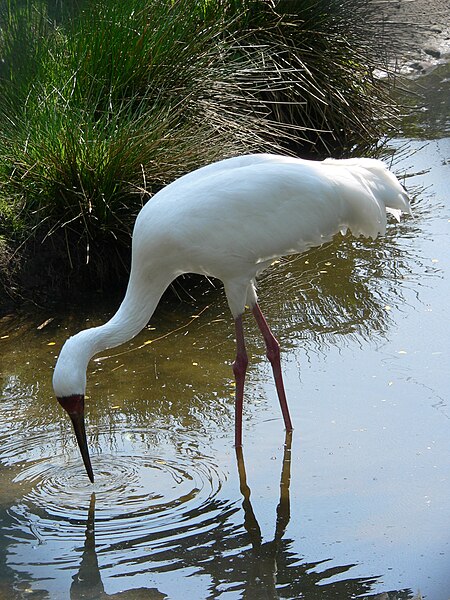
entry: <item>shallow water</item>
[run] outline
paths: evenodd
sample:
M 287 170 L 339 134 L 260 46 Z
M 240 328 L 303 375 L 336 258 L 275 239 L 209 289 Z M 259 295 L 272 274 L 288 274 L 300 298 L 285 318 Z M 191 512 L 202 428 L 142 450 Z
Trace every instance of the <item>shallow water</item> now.
M 157 598 L 184 599 L 337 598 L 411 598 L 419 592 L 428 600 L 450 599 L 450 468 L 449 345 L 448 326 L 450 210 L 449 179 L 450 141 L 448 129 L 450 71 L 447 66 L 434 71 L 423 88 L 434 90 L 403 138 L 395 141 L 394 169 L 413 192 L 414 217 L 390 225 L 386 238 L 374 242 L 343 239 L 294 260 L 284 261 L 262 278 L 259 289 L 260 303 L 282 346 L 286 387 L 295 429 L 287 439 L 261 340 L 249 314 L 245 319 L 250 359 L 246 394 L 243 455 L 233 449 L 233 391 L 231 365 L 234 356 L 233 325 L 219 285 L 179 282 L 150 324 L 133 342 L 103 354 L 105 358 L 91 362 L 88 377 L 87 427 L 96 481 L 92 486 L 84 473 L 69 423 L 51 394 L 51 372 L 63 339 L 83 327 L 103 322 L 115 310 L 117 299 L 55 315 L 38 308 L 32 316 L 15 315 L 0 321 L 1 382 L 0 421 L 0 598 Z

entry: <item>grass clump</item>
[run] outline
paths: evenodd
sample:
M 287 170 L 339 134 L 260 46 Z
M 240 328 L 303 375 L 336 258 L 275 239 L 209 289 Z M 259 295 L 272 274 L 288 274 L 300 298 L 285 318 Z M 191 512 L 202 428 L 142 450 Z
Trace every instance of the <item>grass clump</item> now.
M 267 85 L 258 95 L 258 100 L 265 108 L 273 121 L 277 123 L 281 136 L 287 137 L 281 142 L 299 154 L 334 155 L 364 154 L 373 151 L 382 136 L 399 125 L 399 113 L 392 98 L 388 80 L 383 82 L 374 75 L 377 69 L 385 69 L 397 49 L 396 42 L 377 5 L 363 0 L 278 0 L 263 2 L 256 0 L 236 0 L 227 4 L 229 12 L 237 11 L 241 16 L 239 30 L 247 32 L 241 51 L 252 54 L 256 48 L 262 54 L 259 69 L 264 70 Z M 216 2 L 206 1 L 207 9 L 213 10 Z
M 36 270 L 36 255 L 40 255 L 39 269 L 46 284 L 79 281 L 79 275 L 102 283 L 126 273 L 130 233 L 136 214 L 149 195 L 187 171 L 220 158 L 251 151 L 348 152 L 351 147 L 366 151 L 385 133 L 386 124 L 396 116 L 383 85 L 373 79 L 371 68 L 375 63 L 374 37 L 360 27 L 369 10 L 361 0 L 220 1 L 170 0 L 102 0 L 73 2 L 68 8 L 48 0 L 10 0 L 3 7 L 0 44 L 0 233 L 14 247 L 17 261 L 21 253 L 28 259 L 24 264 Z

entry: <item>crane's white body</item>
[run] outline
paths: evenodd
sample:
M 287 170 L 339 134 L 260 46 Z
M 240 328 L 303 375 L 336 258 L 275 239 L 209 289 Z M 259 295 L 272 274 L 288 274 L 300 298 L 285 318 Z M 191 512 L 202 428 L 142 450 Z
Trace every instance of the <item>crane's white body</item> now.
M 180 274 L 194 272 L 214 277 L 223 281 L 230 308 L 235 320 L 243 313 L 246 303 L 252 307 L 256 304 L 255 277 L 278 257 L 303 251 L 331 240 L 335 234 L 349 229 L 356 236 L 374 237 L 385 232 L 387 210 L 399 217 L 400 212 L 410 212 L 407 194 L 397 180 L 380 161 L 371 159 L 329 160 L 318 162 L 275 155 L 259 154 L 228 159 L 199 169 L 173 182 L 150 199 L 138 215 L 133 234 L 132 263 L 129 283 L 125 297 L 117 313 L 104 325 L 83 331 L 70 338 L 63 346 L 54 371 L 53 384 L 57 398 L 85 394 L 87 364 L 93 355 L 106 348 L 117 346 L 136 335 L 148 322 L 167 286 Z

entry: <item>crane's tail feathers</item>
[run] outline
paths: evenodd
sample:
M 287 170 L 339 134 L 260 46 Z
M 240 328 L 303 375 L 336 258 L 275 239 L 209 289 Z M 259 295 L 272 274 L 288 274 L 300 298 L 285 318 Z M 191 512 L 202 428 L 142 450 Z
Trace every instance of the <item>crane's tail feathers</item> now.
M 393 215 L 397 222 L 400 222 L 402 211 L 403 210 L 388 207 L 387 205 L 386 207 L 386 212 L 392 215 Z
M 348 212 L 348 225 L 353 234 L 374 238 L 380 234 L 384 234 L 386 229 L 386 213 L 390 213 L 399 221 L 402 213 L 412 214 L 407 192 L 397 179 L 380 160 L 365 158 L 355 158 L 344 160 L 325 159 L 325 163 L 335 169 L 335 177 L 339 178 L 341 173 Z
M 366 158 L 343 159 L 345 160 L 326 159 L 324 163 L 345 167 L 352 172 L 353 175 L 364 181 L 371 190 L 377 200 L 381 200 L 384 204 L 387 212 L 393 215 L 398 221 L 402 212 L 412 214 L 408 195 L 405 189 L 400 183 L 396 177 L 381 160 Z

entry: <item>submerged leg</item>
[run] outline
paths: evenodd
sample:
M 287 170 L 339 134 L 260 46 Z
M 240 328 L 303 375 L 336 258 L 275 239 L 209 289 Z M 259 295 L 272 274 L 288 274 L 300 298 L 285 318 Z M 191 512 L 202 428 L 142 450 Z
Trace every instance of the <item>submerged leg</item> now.
M 285 393 L 280 360 L 280 347 L 278 342 L 272 333 L 257 303 L 256 303 L 252 310 L 254 316 L 265 341 L 267 356 L 271 364 L 274 378 L 285 425 L 286 431 L 292 431 L 293 429 Z
M 235 392 L 235 447 L 242 447 L 242 423 L 243 403 L 244 385 L 246 372 L 248 363 L 248 359 L 245 344 L 242 317 L 242 315 L 235 319 L 236 343 L 237 349 L 236 358 L 233 364 L 233 370 L 235 378 L 236 387 Z

